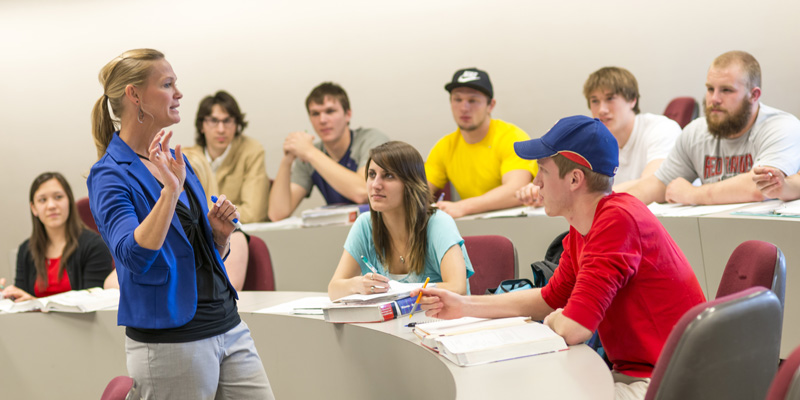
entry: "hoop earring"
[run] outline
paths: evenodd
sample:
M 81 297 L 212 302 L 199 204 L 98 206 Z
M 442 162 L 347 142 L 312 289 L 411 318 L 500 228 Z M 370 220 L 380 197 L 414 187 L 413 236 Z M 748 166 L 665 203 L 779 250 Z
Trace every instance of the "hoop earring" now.
M 144 123 L 143 122 L 144 114 L 140 106 L 138 109 L 137 119 L 140 124 Z

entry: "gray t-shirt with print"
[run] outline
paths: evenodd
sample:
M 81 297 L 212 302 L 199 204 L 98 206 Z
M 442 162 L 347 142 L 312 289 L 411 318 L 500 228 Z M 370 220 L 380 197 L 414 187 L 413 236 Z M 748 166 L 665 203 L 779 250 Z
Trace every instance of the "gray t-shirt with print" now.
M 717 139 L 709 133 L 705 117 L 698 118 L 685 127 L 672 150 L 654 175 L 663 183 L 667 185 L 679 176 L 691 182 L 699 178 L 703 184 L 718 182 L 749 171 L 755 166 L 760 165 L 774 167 L 789 175 L 797 173 L 800 168 L 800 121 L 791 114 L 760 104 L 757 118 L 750 131 L 738 138 L 732 139 Z

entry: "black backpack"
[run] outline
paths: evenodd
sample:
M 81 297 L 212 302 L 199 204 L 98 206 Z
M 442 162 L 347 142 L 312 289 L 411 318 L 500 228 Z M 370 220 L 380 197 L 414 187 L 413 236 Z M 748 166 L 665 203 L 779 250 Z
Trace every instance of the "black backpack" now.
M 531 264 L 532 271 L 534 280 L 533 285 L 539 288 L 544 287 L 552 276 L 557 267 L 563 251 L 563 246 L 562 242 L 569 232 L 570 231 L 566 231 L 554 238 L 547 249 L 544 260 L 535 262 Z

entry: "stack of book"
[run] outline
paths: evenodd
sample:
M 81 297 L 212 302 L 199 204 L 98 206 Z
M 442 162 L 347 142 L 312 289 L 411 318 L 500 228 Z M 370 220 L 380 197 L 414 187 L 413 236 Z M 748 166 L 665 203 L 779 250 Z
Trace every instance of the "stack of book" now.
M 564 339 L 547 326 L 524 317 L 488 319 L 465 317 L 465 318 L 427 323 L 415 326 L 414 332 L 420 339 L 423 346 L 437 352 L 459 366 L 470 366 L 559 351 L 568 349 Z
M 395 281 L 389 281 L 390 288 L 387 292 L 367 295 L 355 294 L 335 300 L 332 305 L 323 308 L 323 314 L 326 321 L 337 323 L 358 323 L 387 321 L 410 313 L 417 298 L 409 297 L 411 290 L 422 287 L 423 283 L 403 283 Z M 435 286 L 434 283 L 428 286 Z
M 381 322 L 391 320 L 403 315 L 409 314 L 414 306 L 416 298 L 410 297 L 406 297 L 397 300 L 386 302 L 359 304 L 335 304 L 331 306 L 323 308 L 324 319 L 329 322 L 338 323 L 358 323 Z

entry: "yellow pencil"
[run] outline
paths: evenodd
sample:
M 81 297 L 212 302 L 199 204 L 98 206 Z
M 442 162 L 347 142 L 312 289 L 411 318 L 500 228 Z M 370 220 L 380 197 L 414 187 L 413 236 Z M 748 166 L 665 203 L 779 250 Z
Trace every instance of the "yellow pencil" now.
M 417 309 L 416 308 L 420 301 L 422 296 L 422 291 L 420 291 L 409 315 L 409 319 L 413 316 L 413 312 Z M 431 277 L 427 277 L 425 282 L 422 287 L 424 289 L 427 285 Z

